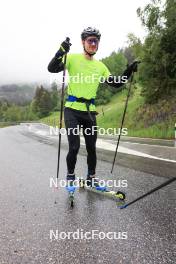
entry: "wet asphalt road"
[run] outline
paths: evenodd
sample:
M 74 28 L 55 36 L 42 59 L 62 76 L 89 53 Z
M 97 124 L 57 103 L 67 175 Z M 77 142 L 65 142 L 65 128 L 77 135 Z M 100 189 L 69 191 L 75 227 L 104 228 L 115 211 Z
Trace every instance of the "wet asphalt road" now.
M 64 188 L 54 189 L 49 187 L 49 179 L 56 176 L 57 148 L 21 134 L 18 126 L 0 129 L 0 177 L 1 181 L 0 188 L 0 264 L 61 263 L 104 263 L 143 264 L 176 263 L 176 189 L 176 182 L 172 184 L 131 206 L 123 210 L 118 209 L 115 202 L 92 193 L 77 191 L 75 195 L 75 206 L 72 210 L 69 206 L 67 194 Z M 109 162 L 98 161 L 97 175 L 104 179 L 124 179 L 128 181 L 128 187 L 120 189 L 126 191 L 128 202 L 166 180 L 165 178 L 116 165 L 112 176 L 109 171 L 111 167 Z M 86 240 L 80 239 L 50 240 L 50 230 L 61 232 L 71 232 L 79 230 L 85 233 L 95 229 L 101 232 L 114 232 L 118 233 L 127 232 L 127 239 L 93 239 Z M 86 176 L 86 157 L 79 155 L 77 166 L 77 176 Z M 67 151 L 62 149 L 60 177 L 64 179 L 66 172 L 65 157 Z

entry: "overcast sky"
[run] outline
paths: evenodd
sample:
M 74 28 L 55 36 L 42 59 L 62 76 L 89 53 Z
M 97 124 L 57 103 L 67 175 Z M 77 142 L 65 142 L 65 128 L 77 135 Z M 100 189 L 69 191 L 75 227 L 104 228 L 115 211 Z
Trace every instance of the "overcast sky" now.
M 136 11 L 137 7 L 144 7 L 151 0 L 110 0 L 106 1 L 94 0 L 69 0 L 1 0 L 0 19 L 0 84 L 6 84 L 18 82 L 33 82 L 37 81 L 46 82 L 50 82 L 51 74 L 47 72 L 47 65 L 59 47 L 60 43 L 69 35 L 72 44 L 71 51 L 73 53 L 82 52 L 82 48 L 80 38 L 80 33 L 84 27 L 95 26 L 101 31 L 102 35 L 100 46 L 96 58 L 100 59 L 109 55 L 113 51 L 125 45 L 128 33 L 132 32 L 136 35 L 141 38 L 146 34 L 140 20 L 137 16 Z

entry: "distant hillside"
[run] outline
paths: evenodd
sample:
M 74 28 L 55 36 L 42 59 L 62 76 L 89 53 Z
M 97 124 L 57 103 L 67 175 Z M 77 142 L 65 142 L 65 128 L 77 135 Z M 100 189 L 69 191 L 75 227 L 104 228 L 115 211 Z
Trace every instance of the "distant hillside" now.
M 35 93 L 36 85 L 31 85 L 25 84 L 21 85 L 12 84 L 8 85 L 4 85 L 0 86 L 0 101 L 2 101 L 6 100 L 10 103 L 14 103 L 17 104 L 22 105 L 31 101 Z

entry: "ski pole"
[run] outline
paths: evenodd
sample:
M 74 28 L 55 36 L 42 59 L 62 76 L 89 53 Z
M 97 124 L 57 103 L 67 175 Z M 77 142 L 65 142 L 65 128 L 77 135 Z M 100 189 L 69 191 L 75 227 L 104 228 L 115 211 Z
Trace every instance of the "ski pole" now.
M 176 177 L 175 177 L 173 178 L 172 178 L 166 181 L 160 185 L 151 190 L 143 195 L 128 203 L 120 207 L 120 209 L 123 209 L 127 207 L 132 204 L 133 204 L 138 201 L 149 195 L 162 188 L 166 186 L 176 180 Z
M 128 102 L 130 94 L 132 84 L 134 73 L 133 71 L 132 73 L 130 83 L 127 95 L 127 97 L 124 110 L 122 118 L 120 130 L 120 134 L 119 134 L 117 143 L 115 152 L 113 161 L 112 165 L 111 172 L 112 174 L 113 170 L 115 162 L 118 149 L 121 136 L 121 133 L 123 126 L 124 121 L 127 108 L 128 104 Z
M 62 81 L 61 98 L 61 103 L 60 112 L 59 129 L 59 139 L 58 150 L 58 154 L 57 171 L 57 179 L 59 175 L 60 161 L 60 157 L 61 141 L 61 131 L 60 133 L 62 126 L 63 114 L 64 98 L 64 94 L 65 82 L 66 68 L 67 52 L 64 56 L 64 60 L 63 65 L 64 63 L 63 77 Z M 67 36 L 66 40 L 69 44 L 70 39 Z

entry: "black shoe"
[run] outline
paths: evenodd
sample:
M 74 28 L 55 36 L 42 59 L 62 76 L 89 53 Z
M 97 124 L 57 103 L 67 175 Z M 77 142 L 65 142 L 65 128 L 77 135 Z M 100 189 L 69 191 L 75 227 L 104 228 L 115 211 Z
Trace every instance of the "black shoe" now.
M 75 190 L 74 182 L 75 180 L 75 174 L 67 174 L 66 178 L 67 184 L 66 185 L 66 189 L 70 192 L 74 192 Z
M 96 175 L 87 175 L 87 179 L 86 180 L 87 186 L 92 187 L 94 188 L 99 187 L 98 177 L 97 179 L 95 176 Z
M 74 181 L 75 179 L 75 174 L 67 174 L 66 179 L 67 181 L 71 181 L 69 180 Z
M 66 178 L 67 184 L 67 186 L 72 186 L 75 180 L 75 174 L 67 174 Z

